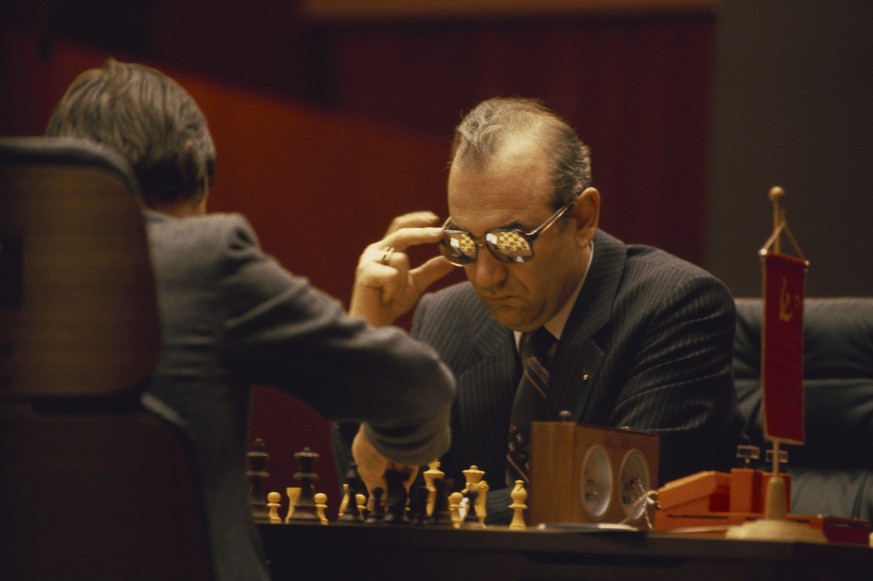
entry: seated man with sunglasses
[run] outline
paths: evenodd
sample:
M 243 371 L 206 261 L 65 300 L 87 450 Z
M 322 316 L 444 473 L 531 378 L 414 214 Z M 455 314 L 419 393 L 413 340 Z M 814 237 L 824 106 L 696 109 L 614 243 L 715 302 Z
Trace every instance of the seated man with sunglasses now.
M 702 470 L 728 470 L 733 464 L 737 444 L 745 442 L 744 421 L 737 407 L 732 373 L 735 309 L 730 291 L 711 274 L 663 251 L 645 246 L 627 245 L 598 228 L 600 193 L 592 187 L 589 151 L 566 122 L 535 101 L 494 98 L 475 107 L 456 128 L 448 184 L 449 217 L 440 229 L 433 213 L 414 213 L 397 218 L 384 239 L 366 248 L 358 267 L 353 305 L 386 325 L 417 304 L 411 333 L 435 347 L 458 380 L 450 450 L 441 459 L 441 469 L 460 486 L 464 482 L 462 471 L 474 464 L 486 473 L 488 522 L 506 524 L 511 518 L 509 494 L 513 480 L 526 478 L 525 446 L 528 438 L 523 425 L 533 420 L 558 421 L 566 411 L 572 421 L 656 433 L 661 439 L 659 484 Z M 531 374 L 539 395 L 523 401 L 518 345 L 526 333 L 545 328 L 554 344 Z M 424 290 L 454 267 L 463 267 L 468 281 L 425 295 Z M 436 242 L 441 254 L 411 269 L 406 248 Z M 345 428 L 337 425 L 336 438 L 341 440 Z M 517 421 L 518 412 L 528 412 L 528 417 Z M 337 447 L 342 466 L 342 444 Z

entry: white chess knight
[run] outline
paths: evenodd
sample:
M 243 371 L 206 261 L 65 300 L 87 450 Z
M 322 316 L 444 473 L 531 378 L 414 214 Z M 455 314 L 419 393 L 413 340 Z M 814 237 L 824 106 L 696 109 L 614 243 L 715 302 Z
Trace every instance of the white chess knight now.
M 301 487 L 286 487 L 286 493 L 289 499 L 289 503 L 288 510 L 287 514 L 285 518 L 285 523 L 289 523 L 291 521 L 295 508 L 300 496 L 301 492 Z

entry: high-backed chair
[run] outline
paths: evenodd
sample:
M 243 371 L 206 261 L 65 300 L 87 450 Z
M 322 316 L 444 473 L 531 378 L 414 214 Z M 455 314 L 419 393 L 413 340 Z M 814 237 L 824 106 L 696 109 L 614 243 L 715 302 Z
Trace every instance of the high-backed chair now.
M 127 163 L 115 153 L 93 143 L 70 139 L 38 138 L 0 138 L 0 579 L 209 579 L 213 576 L 203 510 L 190 449 L 177 417 L 143 392 L 160 351 L 161 331 L 137 182 Z
M 873 297 L 846 297 L 842 298 L 807 298 L 804 307 L 804 375 L 805 441 L 802 446 L 784 445 L 789 455 L 784 469 L 791 474 L 791 512 L 797 514 L 824 515 L 873 521 Z M 773 446 L 764 439 L 760 389 L 762 301 L 756 298 L 737 298 L 737 330 L 734 359 L 735 374 L 740 406 L 749 422 L 749 437 L 763 452 Z

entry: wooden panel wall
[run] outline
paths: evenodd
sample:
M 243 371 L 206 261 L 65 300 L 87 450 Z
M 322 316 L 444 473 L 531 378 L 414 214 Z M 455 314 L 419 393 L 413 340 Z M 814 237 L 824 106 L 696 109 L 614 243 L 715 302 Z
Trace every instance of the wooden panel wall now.
M 246 215 L 257 231 L 263 248 L 290 270 L 308 277 L 312 283 L 347 304 L 358 256 L 364 245 L 379 238 L 396 212 L 444 206 L 443 191 L 445 150 L 443 144 L 366 122 L 326 114 L 292 101 L 239 90 L 167 68 L 163 69 L 189 90 L 208 118 L 218 152 L 218 180 L 210 202 L 211 211 L 234 211 Z M 74 76 L 86 68 L 99 66 L 106 53 L 69 45 L 57 44 L 48 60 L 37 59 L 36 43 L 30 38 L 6 39 L 2 42 L 2 53 L 16 55 L 5 77 L 16 90 L 6 94 L 2 133 L 8 135 L 41 134 L 52 108 Z M 282 491 L 293 484 L 293 473 L 298 469 L 292 454 L 306 446 L 322 455 L 317 467 L 322 476 L 320 484 L 335 502 L 339 488 L 330 455 L 327 424 L 306 407 L 270 388 L 256 389 L 251 436 L 263 438 L 272 457 L 267 468 L 272 475 L 265 486 Z
M 445 215 L 445 166 L 453 126 L 478 100 L 497 95 L 520 95 L 542 99 L 566 117 L 592 147 L 594 178 L 603 195 L 602 226 L 627 241 L 655 244 L 697 263 L 702 262 L 707 196 L 708 121 L 714 15 L 711 10 L 459 20 L 308 22 L 295 3 L 268 0 L 257 11 L 203 0 L 135 2 L 142 19 L 129 21 L 124 51 L 112 35 L 76 46 L 63 41 L 63 26 L 47 23 L 40 10 L 52 2 L 42 0 L 25 5 L 22 27 L 33 33 L 23 38 L 4 32 L 0 56 L 5 88 L 0 93 L 0 134 L 41 133 L 53 104 L 76 73 L 108 56 L 150 63 L 174 75 L 191 91 L 209 117 L 218 146 L 218 183 L 211 210 L 244 212 L 256 227 L 264 247 L 291 269 L 309 276 L 312 282 L 344 301 L 348 296 L 357 255 L 363 245 L 379 237 L 395 213 L 424 208 Z M 269 489 L 290 486 L 294 452 L 307 445 L 323 454 L 320 467 L 328 494 L 336 489 L 324 423 L 307 410 L 267 389 L 257 390 L 252 434 L 264 437 L 271 453 Z
M 330 94 L 335 107 L 351 113 L 435 136 L 448 136 L 463 113 L 483 99 L 496 95 L 540 98 L 565 117 L 592 149 L 594 183 L 603 194 L 602 227 L 629 242 L 657 245 L 693 262 L 701 263 L 707 183 L 708 120 L 710 97 L 711 21 L 708 15 L 670 19 L 621 18 L 517 21 L 449 26 L 430 24 L 386 25 L 355 25 L 326 30 L 323 42 L 330 47 Z

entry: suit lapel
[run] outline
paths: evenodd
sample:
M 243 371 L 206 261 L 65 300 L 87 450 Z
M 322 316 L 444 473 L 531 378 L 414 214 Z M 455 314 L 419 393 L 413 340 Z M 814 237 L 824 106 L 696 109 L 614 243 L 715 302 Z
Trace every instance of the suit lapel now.
M 512 331 L 495 322 L 484 309 L 485 317 L 475 317 L 471 320 L 469 345 L 472 349 L 467 363 L 457 374 L 458 388 L 456 402 L 460 415 L 467 420 L 456 427 L 465 441 L 479 441 L 497 438 L 490 446 L 505 447 L 505 436 L 519 374 L 519 367 L 515 351 L 514 337 Z
M 558 346 L 553 365 L 553 373 L 550 383 L 550 393 L 548 414 L 551 419 L 557 419 L 561 411 L 566 410 L 571 413 L 571 419 L 578 422 L 583 415 L 606 356 L 602 342 L 597 340 L 596 334 L 608 325 L 611 319 L 612 303 L 626 262 L 626 246 L 620 241 L 599 230 L 594 238 L 594 257 L 583 287 L 572 310 Z

